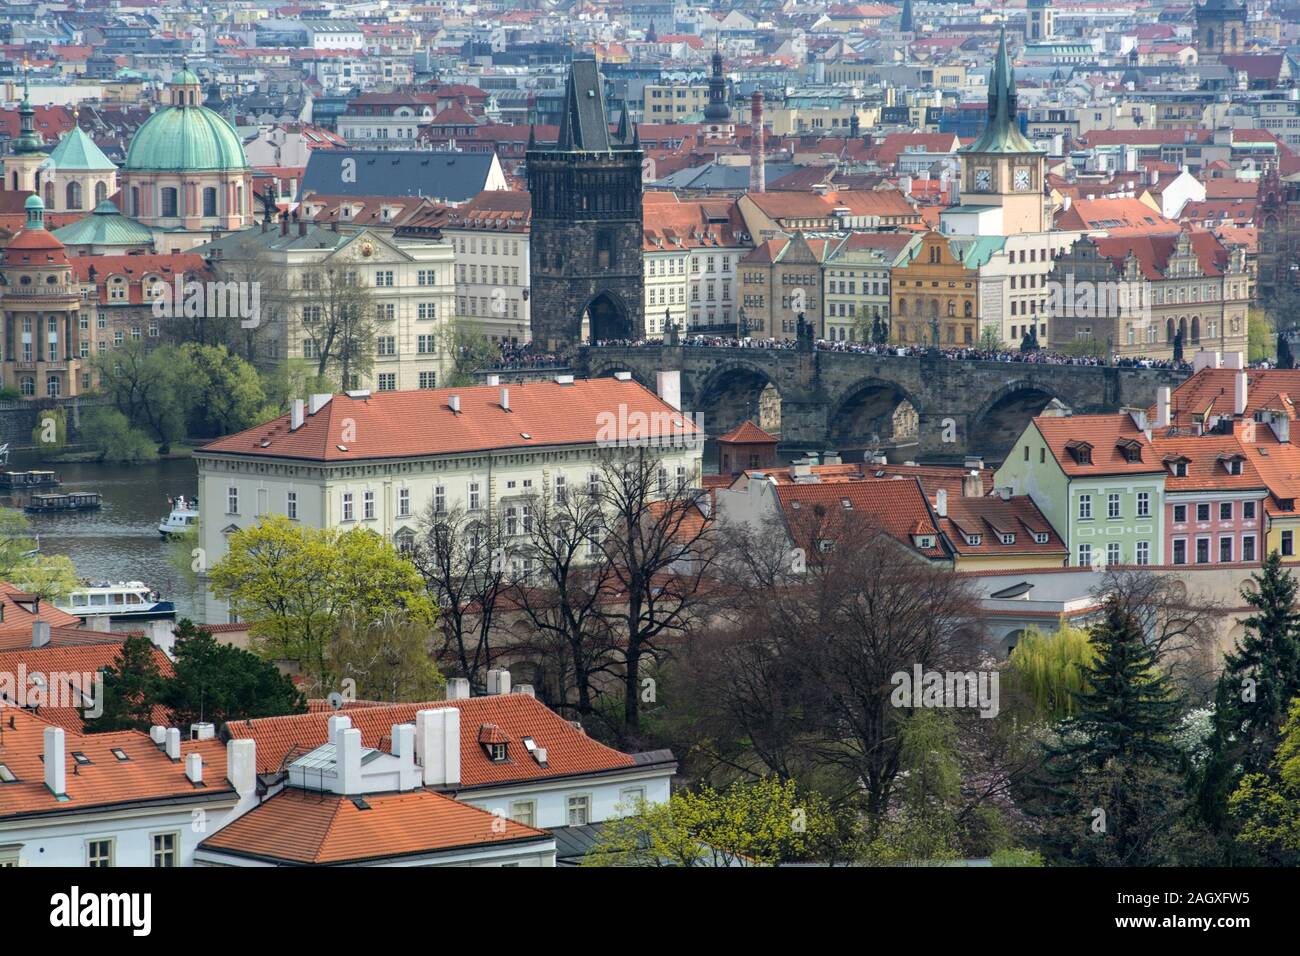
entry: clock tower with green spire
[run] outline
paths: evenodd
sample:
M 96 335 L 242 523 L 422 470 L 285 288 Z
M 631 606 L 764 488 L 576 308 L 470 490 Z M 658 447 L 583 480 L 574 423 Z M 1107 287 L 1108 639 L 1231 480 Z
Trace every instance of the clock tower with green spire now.
M 38 194 L 42 193 L 41 168 L 48 158 L 47 149 L 41 136 L 35 127 L 35 112 L 30 100 L 27 74 L 24 70 L 23 97 L 19 106 L 20 131 L 11 144 L 11 154 L 3 158 L 7 189 L 15 191 L 30 191 Z
M 987 123 L 981 135 L 972 143 L 961 150 L 962 174 L 962 203 L 964 207 L 1000 207 L 1002 213 L 1001 234 L 1005 236 L 1046 231 L 1048 227 L 1044 189 L 1045 154 L 1026 139 L 1019 129 L 1014 70 L 1010 63 L 1004 26 L 1001 32 L 994 66 L 990 74 Z

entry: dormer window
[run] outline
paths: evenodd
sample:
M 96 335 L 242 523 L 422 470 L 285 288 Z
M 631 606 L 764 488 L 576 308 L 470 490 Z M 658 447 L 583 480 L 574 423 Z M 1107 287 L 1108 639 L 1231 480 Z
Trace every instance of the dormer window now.
M 971 546 L 979 546 L 982 541 L 982 535 L 978 534 L 971 534 L 966 536 L 967 544 Z
M 1014 544 L 1017 536 L 1013 533 L 1004 533 L 1000 535 L 1001 543 L 1008 545 Z
M 1118 443 L 1117 447 L 1126 462 L 1133 463 L 1140 463 L 1142 460 L 1142 446 L 1140 442 L 1131 439 L 1127 439 Z
M 506 762 L 508 755 L 508 751 L 507 744 L 503 743 L 490 743 L 485 745 L 488 757 L 494 762 Z
M 1183 456 L 1178 456 L 1166 459 L 1166 463 L 1169 468 L 1171 476 L 1176 477 L 1187 477 L 1188 471 L 1189 459 Z
M 1093 447 L 1089 442 L 1073 440 L 1066 444 L 1066 449 L 1078 465 L 1092 465 L 1092 454 Z
M 508 758 L 508 738 L 496 725 L 485 723 L 480 725 L 479 742 L 488 758 L 495 763 L 506 762 Z
M 934 548 L 934 537 L 929 535 L 918 535 L 913 538 L 917 547 L 923 549 Z
M 1237 455 L 1221 457 L 1220 461 L 1222 462 L 1226 472 L 1231 475 L 1242 475 L 1243 456 Z
M 1039 544 L 1047 544 L 1049 540 L 1049 535 L 1044 532 L 1036 532 L 1034 535 L 1034 541 Z

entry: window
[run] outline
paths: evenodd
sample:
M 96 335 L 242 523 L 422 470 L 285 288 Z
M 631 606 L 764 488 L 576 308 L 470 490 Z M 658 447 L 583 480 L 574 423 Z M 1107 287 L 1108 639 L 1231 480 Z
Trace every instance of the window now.
M 1248 535 L 1242 537 L 1241 560 L 1244 562 L 1252 562 L 1256 560 L 1256 540 L 1254 535 Z
M 178 193 L 176 188 L 172 187 L 164 187 L 161 191 L 161 215 L 164 217 L 176 217 L 178 214 Z
M 1121 497 L 1119 493 L 1108 493 L 1107 511 L 1109 519 L 1116 519 L 1120 517 Z
M 1084 494 L 1079 496 L 1079 518 L 1082 520 L 1090 520 L 1092 517 L 1092 499 L 1090 494 Z
M 1243 520 L 1254 520 L 1256 516 L 1256 501 L 1247 501 L 1243 503 L 1242 516 Z
M 536 816 L 536 802 L 531 800 L 511 801 L 509 808 L 509 818 L 516 823 L 531 827 L 535 826 Z
M 1090 567 L 1092 562 L 1092 551 L 1091 544 L 1083 543 L 1078 546 L 1077 566 L 1082 567 Z
M 1187 563 L 1187 543 L 1186 539 L 1181 538 L 1173 540 L 1173 564 L 1180 565 Z
M 1219 517 L 1220 521 L 1232 521 L 1233 517 L 1233 506 L 1232 502 L 1220 502 Z
M 470 482 L 468 492 L 469 510 L 474 511 L 480 510 L 480 487 L 478 482 Z
M 372 521 L 375 517 L 375 494 L 373 490 L 367 490 L 363 492 L 363 519 Z
M 503 743 L 487 743 L 486 748 L 490 760 L 494 762 L 503 762 L 507 760 L 508 753 L 507 744 Z
M 154 834 L 151 838 L 152 844 L 152 866 L 157 867 L 177 867 L 177 856 L 178 836 L 175 832 Z
M 1144 541 L 1138 541 L 1136 547 L 1136 564 L 1141 565 L 1146 565 L 1150 563 L 1150 542 Z
M 1210 507 L 1209 503 L 1197 503 L 1197 522 L 1208 522 L 1210 519 Z
M 567 825 L 572 826 L 584 826 L 590 822 L 590 795 L 572 795 L 567 798 Z
M 1210 539 L 1207 537 L 1198 537 L 1196 540 L 1196 563 L 1201 564 L 1210 562 Z
M 349 492 L 342 493 L 342 512 L 341 521 L 350 521 L 354 520 L 354 498 L 353 493 Z
M 638 805 L 645 801 L 645 791 L 644 787 L 628 787 L 620 790 L 619 798 L 619 802 L 626 810 L 626 812 L 635 812 Z
M 428 371 L 423 371 L 419 373 L 419 388 L 424 389 L 429 389 L 436 388 L 436 372 Z
M 405 517 L 410 515 L 410 488 L 400 488 L 398 491 L 398 503 L 397 508 L 398 512 L 398 516 Z
M 1224 536 L 1219 539 L 1219 563 L 1231 563 L 1233 560 L 1233 538 L 1229 536 Z
M 203 190 L 202 198 L 203 210 L 203 215 L 209 217 L 217 216 L 217 190 L 213 187 L 208 187 Z
M 555 500 L 557 504 L 565 504 L 567 500 L 567 490 L 566 477 L 563 475 L 557 475 L 555 479 Z
M 1107 544 L 1107 565 L 1118 565 L 1121 561 L 1121 547 L 1119 543 L 1114 542 Z
M 1294 532 L 1290 530 L 1281 532 L 1281 554 L 1284 556 L 1294 556 Z
M 1137 517 L 1150 517 L 1150 492 L 1139 492 L 1137 495 Z
M 442 485 L 436 485 L 434 491 L 434 510 L 436 514 L 446 514 L 446 488 Z
M 1180 524 L 1187 522 L 1187 506 L 1181 504 L 1173 506 L 1173 521 Z
M 107 868 L 113 866 L 114 844 L 113 839 L 96 839 L 87 842 L 87 866 L 93 868 Z
M 288 491 L 286 497 L 286 516 L 292 520 L 296 520 L 298 516 L 298 508 L 297 493 L 294 491 Z
M 228 504 L 227 507 L 227 514 L 236 516 L 239 512 L 238 488 L 233 486 L 228 488 L 227 495 Z

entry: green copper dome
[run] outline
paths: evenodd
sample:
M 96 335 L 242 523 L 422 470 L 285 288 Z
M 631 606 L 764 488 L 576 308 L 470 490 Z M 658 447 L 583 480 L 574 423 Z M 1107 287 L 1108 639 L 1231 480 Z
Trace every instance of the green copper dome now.
M 158 111 L 141 125 L 131 142 L 124 166 L 127 171 L 193 171 L 238 170 L 249 168 L 239 136 L 227 121 L 214 111 L 199 105 L 174 105 Z

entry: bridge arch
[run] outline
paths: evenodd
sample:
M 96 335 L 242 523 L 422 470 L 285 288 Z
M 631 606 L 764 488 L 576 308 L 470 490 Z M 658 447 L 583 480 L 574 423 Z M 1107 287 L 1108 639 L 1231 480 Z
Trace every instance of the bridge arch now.
M 999 461 L 1008 452 L 1031 419 L 1054 400 L 1061 401 L 1056 390 L 1035 379 L 1020 379 L 1002 385 L 989 395 L 978 411 L 969 418 L 969 434 L 967 446 L 971 453 L 983 456 L 990 461 Z
M 832 405 L 827 420 L 830 443 L 838 450 L 864 448 L 877 443 L 910 444 L 918 438 L 920 417 L 923 413 L 922 403 L 911 391 L 897 382 L 875 376 L 868 376 L 857 380 L 841 392 L 839 398 Z
M 781 426 L 781 392 L 772 376 L 760 366 L 745 362 L 731 361 L 722 364 L 708 373 L 694 390 L 693 408 L 705 414 L 705 429 L 710 436 L 721 435 L 747 420 L 755 421 L 763 430 L 779 435 Z

